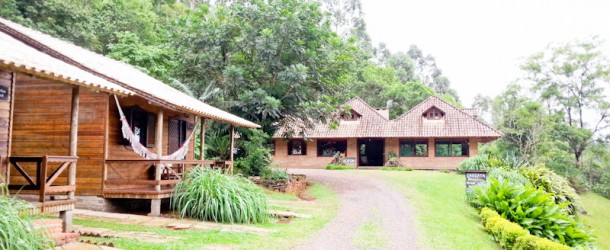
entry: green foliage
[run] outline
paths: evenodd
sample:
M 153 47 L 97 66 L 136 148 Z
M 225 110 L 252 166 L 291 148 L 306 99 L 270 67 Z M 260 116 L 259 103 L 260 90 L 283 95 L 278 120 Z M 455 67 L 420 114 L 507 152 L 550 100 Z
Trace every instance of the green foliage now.
M 551 195 L 535 188 L 531 186 L 524 186 L 506 181 L 501 181 L 491 178 L 483 185 L 476 188 L 476 192 L 474 205 L 480 207 L 487 207 L 496 211 L 503 217 L 523 227 L 531 234 L 537 236 L 544 237 L 569 246 L 587 246 L 593 243 L 593 238 L 588 230 L 564 209 L 568 204 L 557 205 Z
M 352 170 L 356 168 L 352 166 L 342 165 L 341 165 L 330 164 L 325 167 L 326 170 Z
M 44 246 L 51 246 L 51 242 L 44 237 L 40 231 L 36 231 L 33 226 L 30 219 L 21 213 L 25 210 L 30 208 L 30 204 L 17 199 L 8 197 L 8 191 L 6 185 L 0 181 L 0 249 L 9 249 L 13 250 L 48 249 Z
M 529 179 L 522 175 L 522 174 L 515 170 L 500 168 L 492 168 L 492 169 L 488 171 L 488 178 L 492 178 L 496 179 L 500 181 L 504 180 L 508 181 L 525 186 L 531 184 Z
M 551 170 L 542 165 L 539 165 L 534 167 L 529 167 L 520 169 L 520 173 L 524 175 L 531 183 L 536 188 L 541 189 L 552 195 L 551 197 L 556 204 L 567 204 L 566 210 L 572 215 L 576 215 L 580 212 L 585 210 L 580 201 L 580 198 L 574 189 L 570 185 L 566 179 L 558 175 Z
M 524 236 L 518 237 L 513 249 L 524 250 L 567 250 L 571 249 L 570 247 L 563 245 L 557 243 L 545 238 L 542 238 L 531 235 Z
M 487 170 L 491 167 L 487 164 L 488 155 L 479 154 L 479 155 L 474 156 L 466 159 L 458 166 L 457 170 L 459 173 L 463 173 L 468 170 Z
M 446 169 L 443 169 L 439 171 L 442 173 L 451 173 L 451 171 Z
M 260 130 L 251 129 L 241 135 L 245 138 L 243 138 L 243 155 L 236 162 L 236 167 L 240 169 L 241 173 L 251 176 L 259 176 L 264 173 L 267 168 L 268 170 L 271 163 L 271 150 L 265 146 L 268 145 L 269 137 L 267 134 Z
M 270 1 L 235 1 L 230 4 L 204 5 L 178 20 L 174 34 L 174 43 L 179 49 L 179 73 L 181 80 L 189 85 L 197 97 L 204 96 L 205 90 L 209 88 L 218 90 L 210 97 L 209 102 L 262 125 L 265 131 L 270 132 L 274 124 L 286 116 L 301 118 L 307 123 L 309 117 L 324 118 L 333 110 L 334 104 L 340 102 L 332 97 L 347 80 L 356 59 L 355 55 L 359 50 L 352 41 L 343 40 L 332 31 L 317 3 L 293 0 L 285 1 L 274 0 Z
M 289 176 L 286 170 L 273 168 L 268 168 L 263 171 L 262 178 L 268 180 L 282 180 L 289 179 Z
M 191 171 L 186 173 L 183 179 L 176 186 L 173 192 L 171 200 L 171 206 L 182 218 L 186 217 L 217 222 L 230 223 L 257 223 L 266 222 L 269 218 L 267 210 L 268 206 L 264 191 L 249 180 L 239 176 L 234 176 L 222 174 L 219 170 L 212 170 L 208 168 L 195 168 Z
M 388 171 L 413 171 L 413 168 L 407 167 L 382 167 L 381 170 Z
M 547 249 L 570 249 L 570 247 L 551 241 L 547 239 L 531 235 L 522 227 L 518 224 L 512 222 L 500 216 L 498 213 L 491 209 L 487 208 L 483 208 L 480 213 L 482 219 L 482 223 L 487 231 L 492 235 L 497 242 L 506 249 L 526 249 L 530 250 Z
M 399 159 L 398 154 L 394 151 L 390 151 L 387 155 L 387 161 L 384 165 L 384 166 L 389 167 L 402 167 L 402 165 L 399 161 Z

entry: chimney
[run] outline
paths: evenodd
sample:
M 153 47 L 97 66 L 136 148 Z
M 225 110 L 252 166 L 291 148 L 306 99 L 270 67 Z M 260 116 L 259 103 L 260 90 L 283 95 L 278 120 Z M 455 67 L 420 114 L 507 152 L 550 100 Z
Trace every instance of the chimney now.
M 392 108 L 393 104 L 393 100 L 387 100 L 386 105 L 386 109 L 388 109 L 388 110 Z

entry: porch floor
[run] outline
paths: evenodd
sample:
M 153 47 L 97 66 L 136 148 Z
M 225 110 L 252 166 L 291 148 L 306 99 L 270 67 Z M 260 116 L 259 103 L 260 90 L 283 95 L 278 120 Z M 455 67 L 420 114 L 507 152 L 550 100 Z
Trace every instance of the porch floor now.
M 160 191 L 155 190 L 155 187 L 149 186 L 150 187 L 145 187 L 122 189 L 105 189 L 103 192 L 103 197 L 106 198 L 136 199 L 157 199 L 170 198 L 173 190 L 173 186 L 162 186 Z

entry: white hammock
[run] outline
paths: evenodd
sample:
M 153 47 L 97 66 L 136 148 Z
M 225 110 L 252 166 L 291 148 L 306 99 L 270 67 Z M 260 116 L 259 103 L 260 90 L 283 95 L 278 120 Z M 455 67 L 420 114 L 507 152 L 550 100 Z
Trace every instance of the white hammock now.
M 146 159 L 159 159 L 157 154 L 153 153 L 147 148 L 141 144 L 139 136 L 135 135 L 126 118 L 119 103 L 118 99 L 115 94 L 114 98 L 117 105 L 118 110 L 120 114 L 120 118 L 122 125 L 121 129 L 122 131 L 123 138 L 129 141 L 133 151 Z M 188 152 L 189 144 L 194 134 L 195 130 L 193 130 L 187 139 L 179 149 L 169 155 L 163 156 L 162 155 L 160 159 L 165 160 L 184 160 Z

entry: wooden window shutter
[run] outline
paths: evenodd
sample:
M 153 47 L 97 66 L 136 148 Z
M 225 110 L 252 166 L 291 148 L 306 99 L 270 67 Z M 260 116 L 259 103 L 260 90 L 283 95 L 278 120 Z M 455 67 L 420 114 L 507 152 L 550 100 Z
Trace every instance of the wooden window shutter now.
M 147 131 L 146 142 L 145 146 L 147 147 L 151 147 L 151 148 L 155 146 L 156 134 L 156 115 L 152 114 L 148 114 L 147 123 Z
M 176 119 L 169 119 L 168 130 L 168 151 L 170 154 L 174 152 L 180 148 L 180 121 Z

